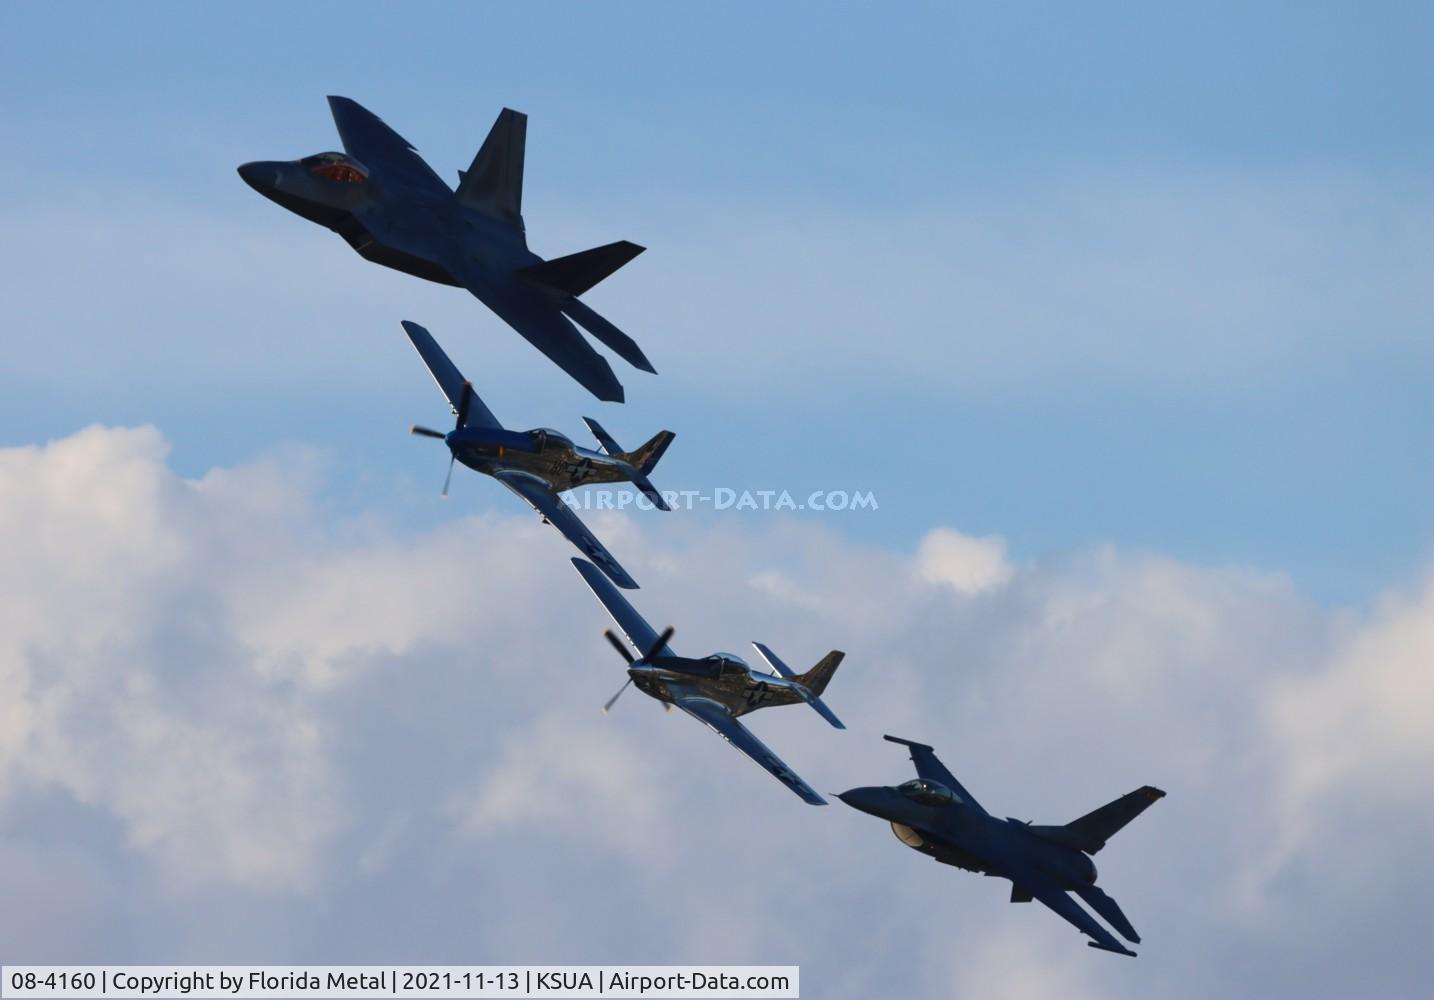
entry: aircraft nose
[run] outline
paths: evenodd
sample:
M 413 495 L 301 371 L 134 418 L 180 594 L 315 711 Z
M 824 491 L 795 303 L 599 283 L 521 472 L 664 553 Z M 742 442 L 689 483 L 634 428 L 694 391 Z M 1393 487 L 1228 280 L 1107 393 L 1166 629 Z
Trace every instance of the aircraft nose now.
M 867 813 L 878 815 L 877 809 L 884 797 L 882 793 L 886 789 L 874 787 L 860 787 L 836 794 L 838 798 L 847 805 Z
M 256 161 L 243 164 L 237 168 L 237 172 L 244 181 L 257 191 L 264 192 L 272 189 L 275 185 L 277 178 L 277 170 L 272 162 L 262 161 Z

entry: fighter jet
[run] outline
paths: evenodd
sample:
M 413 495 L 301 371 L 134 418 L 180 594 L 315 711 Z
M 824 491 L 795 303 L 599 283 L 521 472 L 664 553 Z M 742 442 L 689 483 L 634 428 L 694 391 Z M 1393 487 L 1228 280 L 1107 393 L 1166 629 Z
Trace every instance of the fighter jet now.
M 365 259 L 432 281 L 465 288 L 600 400 L 622 402 L 625 394 L 608 364 L 577 331 L 570 319 L 637 369 L 656 371 L 632 339 L 578 299 L 645 249 L 624 240 L 547 262 L 528 249 L 521 205 L 527 115 L 504 108 L 467 171 L 460 171 L 457 190 L 450 189 L 405 140 L 376 116 L 349 98 L 330 96 L 328 100 L 345 152 L 324 152 L 293 161 L 255 161 L 238 167 L 239 176 L 259 193 L 296 214 L 336 231 Z
M 838 794 L 847 805 L 889 821 L 898 840 L 940 862 L 984 875 L 1009 879 L 1012 883 L 1011 903 L 1039 900 L 1092 939 L 1089 946 L 1133 957 L 1137 954 L 1128 949 L 1067 894 L 1073 892 L 1131 943 L 1141 940 L 1114 900 L 1094 885 L 1098 874 L 1091 858 L 1117 832 L 1166 793 L 1147 785 L 1063 826 L 1035 826 L 1013 819 L 1000 820 L 988 814 L 936 757 L 931 746 L 888 735 L 884 739 L 908 747 L 919 777 L 895 787 L 862 787 Z
M 676 435 L 664 429 L 635 451 L 625 452 L 594 418 L 583 418 L 606 453 L 598 453 L 576 446 L 572 440 L 555 430 L 543 428 L 522 432 L 505 430 L 427 330 L 414 322 L 401 323 L 456 415 L 455 429 L 447 433 L 416 425 L 410 428 L 410 433 L 443 440 L 452 454 L 441 495 L 447 496 L 455 461 L 496 479 L 531 505 L 539 514 L 593 560 L 621 587 L 634 589 L 638 586 L 558 495 L 574 487 L 599 483 L 631 482 L 661 510 L 670 509 L 648 477 Z
M 630 683 L 669 709 L 675 704 L 759 764 L 809 804 L 824 805 L 826 801 L 736 719 L 760 708 L 806 702 L 835 728 L 846 728 L 820 698 L 845 654 L 833 649 L 806 673 L 796 674 L 765 645 L 754 642 L 753 646 L 775 673 L 754 671 L 744 660 L 732 653 L 717 653 L 698 659 L 679 656 L 669 645 L 675 629 L 668 627 L 660 636 L 590 563 L 574 557 L 573 564 L 637 653 L 637 658 L 610 629 L 603 634 L 627 663 L 628 679 L 602 709 L 609 711 Z

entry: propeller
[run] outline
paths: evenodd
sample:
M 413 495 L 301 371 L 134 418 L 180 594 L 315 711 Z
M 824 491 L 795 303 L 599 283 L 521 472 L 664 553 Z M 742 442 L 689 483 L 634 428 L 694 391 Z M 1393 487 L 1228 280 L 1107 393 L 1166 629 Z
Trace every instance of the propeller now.
M 465 425 L 474 395 L 471 382 L 465 380 L 456 410 L 455 430 L 462 429 Z M 410 434 L 428 437 L 446 441 L 447 435 L 433 429 L 413 424 L 410 428 Z M 448 497 L 456 457 L 456 453 L 452 453 L 444 484 L 440 496 L 445 499 Z
M 633 681 L 630 675 L 626 682 L 619 689 L 617 693 L 605 703 L 602 709 L 603 713 L 607 714 L 621 695 Z
M 604 630 L 603 635 L 615 649 L 626 661 L 630 666 L 636 662 L 630 651 L 614 633 L 610 630 Z
M 675 628 L 669 625 L 659 636 L 652 646 L 647 652 L 642 659 L 644 663 L 649 662 L 658 652 L 664 648 L 675 633 Z
M 675 633 L 674 627 L 668 626 L 640 659 L 635 659 L 625 644 L 610 630 L 604 630 L 603 635 L 628 664 L 629 668 L 648 664 L 664 648 Z M 631 683 L 633 679 L 630 673 L 627 681 L 619 689 L 604 705 L 602 710 L 606 715 Z M 664 708 L 670 712 L 672 706 L 664 702 Z
M 465 425 L 467 416 L 474 393 L 471 382 L 465 380 L 458 405 L 455 429 L 460 429 Z
M 440 495 L 444 499 L 448 498 L 450 484 L 456 457 L 451 455 L 450 461 L 443 488 Z

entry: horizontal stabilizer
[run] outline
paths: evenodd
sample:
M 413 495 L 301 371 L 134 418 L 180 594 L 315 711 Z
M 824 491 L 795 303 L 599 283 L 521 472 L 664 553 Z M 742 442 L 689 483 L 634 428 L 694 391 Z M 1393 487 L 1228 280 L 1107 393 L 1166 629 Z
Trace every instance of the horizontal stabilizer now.
M 1094 885 L 1081 885 L 1074 889 L 1077 895 L 1103 919 L 1127 940 L 1139 944 L 1141 939 L 1114 899 Z
M 468 207 L 523 229 L 521 209 L 527 118 L 525 114 L 505 108 L 501 112 L 468 170 L 460 173 L 460 183 L 455 195 L 461 203 Z
M 570 298 L 562 306 L 563 312 L 600 342 L 637 369 L 656 374 L 655 369 L 635 341 L 598 313 L 576 298 Z
M 670 510 L 669 506 L 647 477 L 660 459 L 675 435 L 669 431 L 660 432 L 633 453 L 624 452 L 614 439 L 594 418 L 584 417 L 584 421 L 602 448 L 607 454 L 628 464 L 633 470 L 630 481 L 641 490 L 659 510 Z
M 1125 795 L 1064 826 L 1064 831 L 1070 836 L 1070 845 L 1093 855 L 1103 848 L 1110 838 L 1154 803 L 1165 796 L 1165 792 L 1151 786 L 1143 787 Z
M 568 296 L 580 296 L 639 255 L 645 248 L 627 241 L 620 241 L 519 269 L 516 274 L 533 283 Z
M 840 729 L 847 728 L 820 698 L 836 669 L 844 657 L 843 651 L 833 650 L 814 667 L 804 674 L 797 674 L 768 647 L 761 642 L 751 643 L 765 661 L 782 677 L 792 680 L 801 685 L 800 693 L 804 701 L 835 728 Z
M 584 417 L 584 421 L 600 445 L 607 454 L 614 457 L 620 457 L 623 453 L 621 448 L 616 442 L 594 418 Z
M 501 425 L 474 391 L 426 328 L 405 319 L 401 324 L 453 409 L 454 413 L 463 417 L 458 427 L 471 426 L 501 428 Z
M 632 483 L 640 490 L 657 509 L 670 512 L 670 506 L 657 490 L 648 477 L 639 472 L 634 472 L 631 478 Z

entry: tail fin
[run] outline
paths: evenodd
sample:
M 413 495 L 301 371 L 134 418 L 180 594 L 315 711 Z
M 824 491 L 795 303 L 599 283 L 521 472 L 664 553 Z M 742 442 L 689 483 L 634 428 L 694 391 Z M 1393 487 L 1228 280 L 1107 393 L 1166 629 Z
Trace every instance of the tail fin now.
M 763 643 L 753 642 L 754 646 L 762 657 L 779 675 L 797 682 L 806 693 L 804 700 L 835 728 L 842 729 L 846 728 L 833 712 L 821 701 L 820 697 L 844 657 L 844 652 L 837 650 L 831 651 L 809 670 L 802 674 L 797 674 L 768 647 Z
M 628 263 L 646 249 L 627 241 L 619 241 L 603 246 L 546 261 L 520 269 L 515 273 L 531 282 L 567 296 L 578 297 Z
M 584 417 L 585 422 L 605 452 L 615 458 L 622 460 L 633 468 L 631 480 L 659 510 L 670 510 L 669 506 L 647 477 L 649 475 L 676 434 L 669 431 L 661 431 L 635 452 L 626 453 L 594 418 Z
M 798 675 L 795 679 L 812 692 L 813 696 L 819 696 L 823 693 L 839 665 L 844 658 L 844 651 L 832 650 L 814 666 L 805 673 Z
M 1165 792 L 1151 786 L 1144 786 L 1097 809 L 1062 827 L 1049 828 L 1059 833 L 1059 840 L 1090 854 L 1095 854 L 1104 847 L 1109 839 L 1156 801 L 1165 796 Z
M 1114 899 L 1094 885 L 1077 885 L 1074 890 L 1079 897 L 1128 941 L 1139 944 L 1142 940 Z
M 458 200 L 468 207 L 514 225 L 520 230 L 524 229 L 521 208 L 527 118 L 526 114 L 503 108 L 468 170 L 460 173 L 460 183 L 456 193 Z
M 632 465 L 645 475 L 650 474 L 663 456 L 675 436 L 674 432 L 663 430 L 654 435 L 651 439 L 634 451 L 623 456 Z

